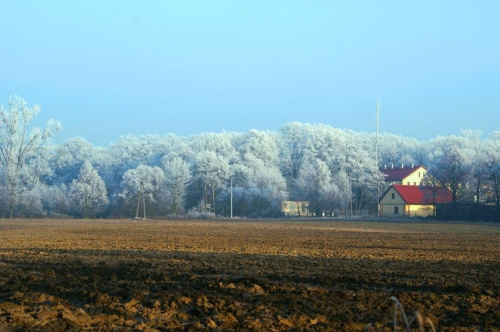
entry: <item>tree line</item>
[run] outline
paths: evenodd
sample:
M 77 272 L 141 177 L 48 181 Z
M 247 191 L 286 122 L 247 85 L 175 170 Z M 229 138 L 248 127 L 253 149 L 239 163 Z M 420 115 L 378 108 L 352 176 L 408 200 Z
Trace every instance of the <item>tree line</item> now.
M 377 186 L 384 180 L 375 162 L 375 133 L 362 133 L 321 124 L 295 123 L 284 124 L 278 131 L 262 131 L 207 133 L 189 136 L 165 135 L 124 136 L 105 147 L 94 146 L 82 137 L 70 138 L 60 144 L 55 144 L 50 140 L 62 128 L 57 121 L 49 121 L 45 128 L 32 128 L 34 119 L 40 111 L 40 106 L 30 107 L 21 97 L 12 96 L 6 109 L 2 105 L 0 112 L 0 217 L 71 217 L 86 218 L 109 217 L 133 217 L 136 212 L 139 195 L 143 195 L 149 218 L 186 215 L 192 217 L 232 215 L 243 217 L 281 217 L 281 202 L 286 200 L 309 201 L 310 211 L 316 215 L 331 215 L 345 210 L 365 212 L 377 199 Z M 500 130 L 484 138 L 480 131 L 463 130 L 459 136 L 435 137 L 428 142 L 386 133 L 378 136 L 379 166 L 394 164 L 412 164 L 425 166 L 436 181 L 447 186 L 452 192 L 453 204 L 466 203 L 500 205 Z

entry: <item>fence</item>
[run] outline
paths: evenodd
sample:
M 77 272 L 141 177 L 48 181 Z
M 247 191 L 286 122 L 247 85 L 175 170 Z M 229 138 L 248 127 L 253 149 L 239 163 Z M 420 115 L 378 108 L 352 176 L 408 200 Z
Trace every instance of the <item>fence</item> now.
M 449 220 L 472 221 L 500 222 L 500 207 L 493 205 L 489 205 L 481 204 L 477 205 L 473 203 L 458 203 L 456 204 L 449 203 L 445 204 L 436 204 L 436 218 L 440 220 Z

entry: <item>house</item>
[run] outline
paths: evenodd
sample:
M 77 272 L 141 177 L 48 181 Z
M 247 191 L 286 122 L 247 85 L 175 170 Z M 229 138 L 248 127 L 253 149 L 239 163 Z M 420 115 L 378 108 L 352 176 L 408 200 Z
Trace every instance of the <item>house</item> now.
M 403 164 L 399 167 L 394 167 L 394 163 L 389 166 L 385 165 L 384 168 L 380 168 L 379 171 L 385 176 L 384 183 L 384 191 L 388 189 L 392 185 L 398 184 L 402 185 L 421 186 L 423 185 L 424 178 L 427 173 L 427 169 L 421 165 L 417 166 L 412 165 L 410 166 L 406 166 Z
M 452 202 L 451 193 L 446 187 L 436 187 L 393 184 L 383 195 L 380 200 L 380 215 L 387 217 L 411 217 L 418 216 L 422 217 L 433 216 L 435 215 L 435 204 Z
M 299 217 L 304 216 L 309 216 L 309 202 L 307 201 L 283 201 L 281 204 L 281 212 L 286 216 L 295 216 Z

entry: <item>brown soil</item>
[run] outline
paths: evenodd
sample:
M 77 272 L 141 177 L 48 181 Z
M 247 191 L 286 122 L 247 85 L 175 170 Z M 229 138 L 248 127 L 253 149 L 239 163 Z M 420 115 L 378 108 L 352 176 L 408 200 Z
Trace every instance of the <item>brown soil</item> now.
M 425 317 L 429 318 L 439 331 L 500 331 L 500 227 L 484 225 L 357 222 L 272 222 L 154 221 L 143 222 L 124 220 L 0 220 L 0 331 L 99 331 L 232 330 L 279 331 L 284 330 L 393 331 L 394 296 L 401 302 L 411 318 L 417 310 Z M 403 322 L 400 315 L 398 327 L 403 330 Z

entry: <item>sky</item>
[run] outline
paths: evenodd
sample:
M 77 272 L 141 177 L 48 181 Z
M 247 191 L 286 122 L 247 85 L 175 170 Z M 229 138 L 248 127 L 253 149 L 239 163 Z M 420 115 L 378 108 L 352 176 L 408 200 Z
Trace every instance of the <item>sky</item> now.
M 105 146 L 128 134 L 174 134 L 184 136 L 207 132 L 262 130 L 278 130 L 283 124 L 291 122 L 323 123 L 334 127 L 364 132 L 375 132 L 375 100 L 381 99 L 380 131 L 426 140 L 438 136 L 459 135 L 461 129 L 481 130 L 485 136 L 500 129 L 500 19 L 500 0 L 467 1 L 334 1 L 239 1 L 235 0 L 193 1 L 50 1 L 0 0 L 0 104 L 8 108 L 9 96 L 16 94 L 32 105 L 42 106 L 35 125 L 43 126 L 49 119 L 59 120 L 65 129 L 54 138 L 60 142 L 79 135 L 95 145 Z

